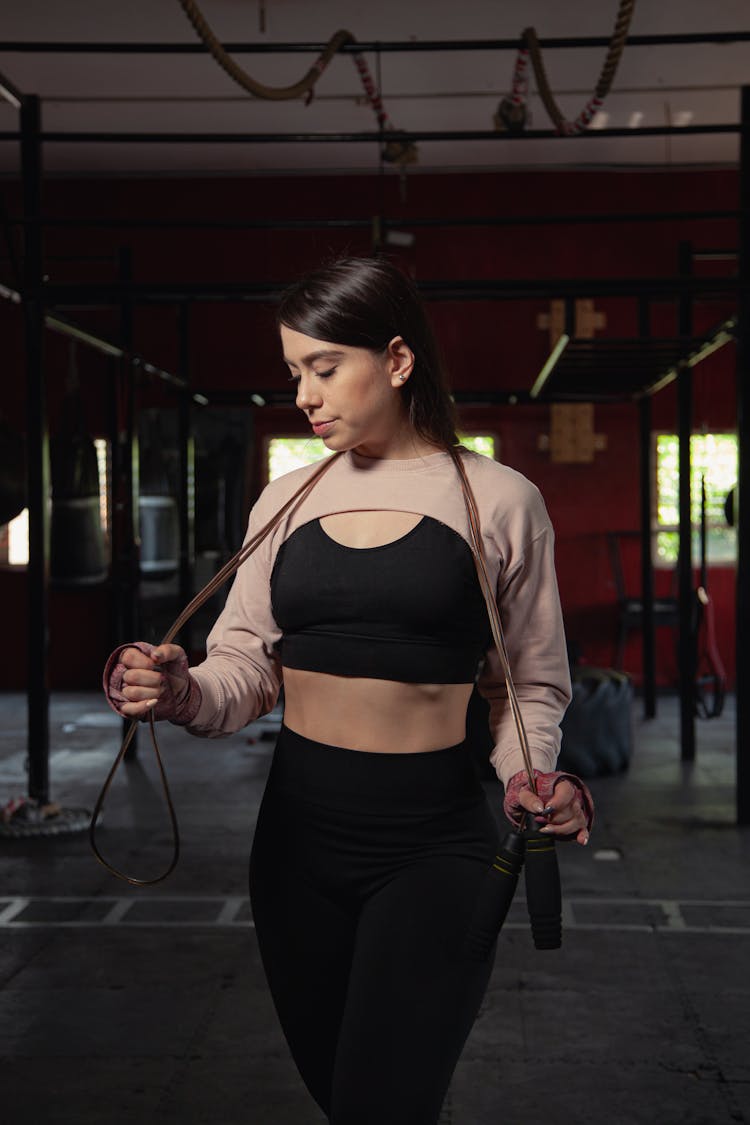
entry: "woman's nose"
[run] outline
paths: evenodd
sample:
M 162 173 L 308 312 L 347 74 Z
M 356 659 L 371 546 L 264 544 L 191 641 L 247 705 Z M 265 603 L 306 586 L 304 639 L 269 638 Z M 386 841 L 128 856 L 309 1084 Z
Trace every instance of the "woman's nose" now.
M 308 410 L 316 406 L 321 406 L 322 399 L 318 389 L 316 389 L 311 379 L 302 374 L 297 384 L 296 405 L 300 410 Z

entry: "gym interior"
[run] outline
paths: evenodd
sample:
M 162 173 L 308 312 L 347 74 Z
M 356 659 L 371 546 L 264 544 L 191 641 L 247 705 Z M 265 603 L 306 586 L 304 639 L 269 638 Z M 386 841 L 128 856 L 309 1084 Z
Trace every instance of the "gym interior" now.
M 533 948 L 521 881 L 501 934 L 492 981 L 443 1105 L 442 1125 L 525 1121 L 532 1125 L 718 1125 L 750 1121 L 749 988 L 742 966 L 750 933 L 750 524 L 739 503 L 750 478 L 750 24 L 741 0 L 594 3 L 382 0 L 372 11 L 337 0 L 176 0 L 115 5 L 31 0 L 4 13 L 0 49 L 0 336 L 2 341 L 0 579 L 5 638 L 0 650 L 0 1021 L 3 1115 L 16 1124 L 321 1125 L 287 1051 L 263 978 L 246 891 L 247 857 L 282 711 L 278 708 L 230 738 L 210 743 L 163 723 L 158 736 L 179 825 L 180 858 L 167 880 L 152 882 L 174 859 L 175 832 L 146 724 L 136 724 L 99 816 L 96 843 L 109 860 L 146 884 L 121 882 L 95 860 L 89 841 L 93 808 L 130 727 L 108 708 L 100 687 L 106 656 L 128 638 L 160 642 L 185 606 L 241 547 L 251 505 L 271 478 L 326 454 L 294 402 L 273 313 L 283 287 L 336 254 L 384 255 L 414 279 L 437 331 L 465 444 L 518 470 L 540 487 L 555 530 L 556 560 L 574 696 L 564 721 L 560 766 L 586 779 L 598 806 L 590 847 L 560 846 L 563 942 L 554 952 Z M 490 767 L 486 710 L 474 695 L 466 731 L 500 825 L 503 792 Z M 227 594 L 217 589 L 176 634 L 195 663 Z

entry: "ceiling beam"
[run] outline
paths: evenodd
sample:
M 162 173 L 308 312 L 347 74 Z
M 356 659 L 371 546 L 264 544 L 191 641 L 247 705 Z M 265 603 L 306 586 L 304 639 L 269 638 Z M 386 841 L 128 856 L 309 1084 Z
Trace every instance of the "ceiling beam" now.
M 209 51 L 202 43 L 172 42 L 153 43 L 142 42 L 42 41 L 0 41 L 0 52 L 26 53 L 135 54 L 205 54 Z M 358 41 L 341 46 L 338 53 L 401 53 L 479 51 L 518 51 L 525 43 L 520 37 L 494 39 L 399 41 Z M 624 45 L 632 47 L 738 43 L 750 41 L 750 31 L 734 31 L 638 35 L 628 36 Z M 298 42 L 227 42 L 222 45 L 231 54 L 320 53 L 327 49 L 328 43 Z M 595 48 L 609 48 L 611 36 L 584 37 L 551 37 L 539 39 L 539 46 L 544 50 Z

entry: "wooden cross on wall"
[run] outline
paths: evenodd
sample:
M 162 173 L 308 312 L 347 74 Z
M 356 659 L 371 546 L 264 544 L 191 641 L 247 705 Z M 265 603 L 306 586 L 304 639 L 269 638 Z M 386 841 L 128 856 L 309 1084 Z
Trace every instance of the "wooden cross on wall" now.
M 606 327 L 606 313 L 595 309 L 593 299 L 575 299 L 574 335 L 578 339 L 592 339 L 596 330 Z M 565 331 L 565 304 L 563 300 L 558 299 L 550 301 L 550 312 L 537 315 L 537 328 L 549 330 L 549 350 L 553 349 L 559 337 Z
M 540 435 L 538 444 L 539 450 L 549 450 L 551 461 L 555 463 L 593 463 L 595 452 L 606 449 L 606 435 L 594 433 L 594 403 L 553 403 L 550 407 L 550 433 Z M 592 339 L 596 330 L 606 327 L 606 314 L 594 308 L 594 299 L 577 299 L 575 303 L 574 334 L 577 339 Z M 549 313 L 538 314 L 536 327 L 548 330 L 550 352 L 565 329 L 565 304 L 563 300 L 551 300 Z

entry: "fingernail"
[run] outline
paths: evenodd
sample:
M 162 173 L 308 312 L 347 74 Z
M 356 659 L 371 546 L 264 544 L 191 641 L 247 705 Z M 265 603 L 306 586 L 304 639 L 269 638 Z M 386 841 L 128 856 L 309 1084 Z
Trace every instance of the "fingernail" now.
M 535 807 L 534 812 L 540 814 L 546 813 L 544 807 L 540 801 Z
M 540 832 L 545 833 L 553 833 L 553 829 L 551 825 L 546 825 L 540 829 Z
M 147 707 L 149 708 L 153 708 L 158 703 L 158 699 L 154 698 L 155 699 L 148 700 L 147 703 Z
M 584 846 L 588 845 L 590 837 L 587 833 L 584 839 L 583 844 Z

